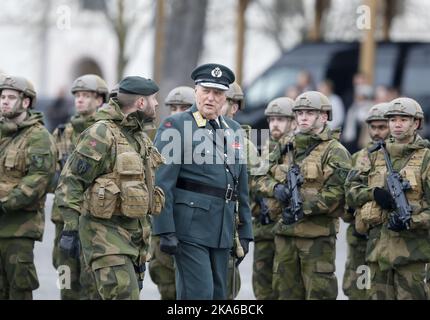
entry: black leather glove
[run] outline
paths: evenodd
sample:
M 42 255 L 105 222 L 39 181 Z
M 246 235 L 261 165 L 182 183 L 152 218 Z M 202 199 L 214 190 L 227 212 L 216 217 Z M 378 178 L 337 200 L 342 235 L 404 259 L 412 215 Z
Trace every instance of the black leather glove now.
M 239 258 L 238 256 L 236 262 L 235 264 L 237 268 L 243 260 L 247 254 L 249 250 L 249 244 L 250 240 L 241 238 L 239 240 L 242 247 L 243 248 L 244 256 Z
M 4 204 L 0 202 L 0 217 L 1 215 L 6 213 L 6 211 L 3 205 Z
M 161 234 L 160 237 L 160 250 L 165 253 L 172 255 L 176 254 L 178 251 L 178 246 L 179 242 L 177 236 L 176 238 L 176 234 L 172 232 L 173 233 L 169 233 Z
M 379 206 L 383 209 L 388 210 L 392 210 L 395 208 L 395 204 L 390 192 L 382 188 L 376 187 L 373 192 L 373 195 L 374 199 Z
M 289 225 L 295 223 L 296 221 L 294 216 L 291 212 L 291 211 L 286 208 L 285 208 L 282 214 L 282 221 L 285 225 Z
M 138 282 L 139 291 L 141 291 L 143 288 L 143 284 L 144 276 L 146 269 L 146 264 L 143 264 L 139 266 L 134 265 L 134 268 Z
M 394 212 L 390 214 L 388 222 L 388 229 L 393 231 L 398 232 L 409 229 L 410 225 L 410 220 L 405 223 L 400 220 L 398 215 Z
M 77 230 L 74 230 L 70 231 L 62 231 L 60 241 L 60 250 L 61 250 L 67 255 L 73 258 L 78 259 L 80 255 L 80 246 L 79 235 Z
M 276 184 L 273 191 L 274 193 L 274 197 L 279 201 L 283 203 L 286 203 L 288 199 L 288 190 L 286 186 L 283 184 L 280 183 Z

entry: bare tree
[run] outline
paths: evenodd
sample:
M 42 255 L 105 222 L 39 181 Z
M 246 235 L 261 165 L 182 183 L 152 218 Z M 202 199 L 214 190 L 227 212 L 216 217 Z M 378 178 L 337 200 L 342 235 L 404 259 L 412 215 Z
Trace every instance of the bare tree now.
M 293 0 L 289 1 L 279 0 L 266 1 L 260 0 L 254 0 L 255 4 L 259 7 L 260 11 L 265 15 L 265 22 L 263 30 L 277 45 L 282 52 L 286 51 L 290 46 L 291 41 L 289 41 L 292 33 L 293 35 L 301 40 L 306 36 L 304 9 L 302 0 Z
M 143 36 L 151 30 L 152 20 L 143 18 L 144 13 L 148 13 L 152 12 L 155 2 L 152 0 L 146 3 L 138 0 L 111 0 L 106 10 L 104 10 L 105 15 L 116 36 L 118 46 L 117 57 L 117 80 L 119 81 L 123 76 L 128 63 L 135 55 L 141 45 Z
M 169 0 L 166 4 L 166 21 L 164 47 L 162 54 L 163 60 L 160 81 L 160 87 L 159 99 L 163 101 L 168 92 L 175 87 L 181 85 L 193 85 L 189 75 L 197 63 L 203 48 L 203 40 L 205 32 L 206 20 L 206 15 L 208 0 L 180 0 L 182 1 Z M 160 110 L 161 115 L 165 115 L 167 111 L 162 108 Z

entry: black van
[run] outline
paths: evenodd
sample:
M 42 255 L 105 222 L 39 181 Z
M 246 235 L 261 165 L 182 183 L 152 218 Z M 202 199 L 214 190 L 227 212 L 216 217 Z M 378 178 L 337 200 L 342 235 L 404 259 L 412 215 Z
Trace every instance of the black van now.
M 302 44 L 284 54 L 255 80 L 248 86 L 244 87 L 245 97 L 245 109 L 238 114 L 235 119 L 241 123 L 250 125 L 254 128 L 268 128 L 264 115 L 264 109 L 271 100 L 284 95 L 286 88 L 295 84 L 298 73 L 303 70 L 310 72 L 315 82 L 317 83 L 327 78 L 333 81 L 335 88 L 335 93 L 341 97 L 347 109 L 351 104 L 353 97 L 352 79 L 358 69 L 359 49 L 360 44 L 356 42 L 315 42 Z M 374 81 L 375 85 L 382 85 L 399 88 L 402 94 L 416 99 L 422 106 L 426 115 L 426 123 L 430 117 L 430 91 L 426 89 L 430 81 L 430 44 L 426 43 L 406 42 L 379 42 L 377 46 L 375 65 Z M 423 134 L 427 138 L 430 134 L 430 129 L 427 124 Z

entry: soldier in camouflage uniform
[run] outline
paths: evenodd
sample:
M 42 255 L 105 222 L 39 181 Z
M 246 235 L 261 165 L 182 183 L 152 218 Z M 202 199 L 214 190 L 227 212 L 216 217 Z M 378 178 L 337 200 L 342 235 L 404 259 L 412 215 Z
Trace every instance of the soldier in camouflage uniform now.
M 254 217 L 253 224 L 254 238 L 255 240 L 252 282 L 255 297 L 260 300 L 277 299 L 276 291 L 272 290 L 273 266 L 275 251 L 274 235 L 273 231 L 274 223 L 279 220 L 282 209 L 282 205 L 276 199 L 269 197 L 262 197 L 257 193 L 255 197 L 257 205 L 252 212 Z M 269 103 L 265 111 L 270 131 L 270 138 L 264 146 L 262 154 L 271 154 L 272 157 L 278 158 L 281 151 L 281 146 L 279 142 L 284 137 L 293 135 L 295 127 L 295 122 L 292 109 L 295 101 L 287 97 L 281 97 L 273 100 Z M 268 174 L 268 167 L 263 165 L 260 168 L 262 175 Z M 275 164 L 269 160 L 267 163 L 269 166 Z M 259 176 L 254 178 L 258 180 Z M 252 189 L 257 189 L 253 186 Z
M 240 86 L 235 81 L 229 86 L 229 90 L 226 91 L 226 100 L 220 112 L 222 116 L 233 119 L 236 113 L 244 109 L 245 107 L 244 95 Z M 258 152 L 255 146 L 250 139 L 251 127 L 248 125 L 241 125 L 241 128 L 245 131 L 244 142 L 247 158 L 248 186 L 251 187 L 251 178 L 253 170 L 257 167 L 259 163 Z M 235 265 L 233 256 L 232 255 L 229 260 L 228 271 L 227 293 L 228 291 L 227 299 L 232 300 L 238 295 L 241 285 L 241 280 L 239 270 Z M 250 201 L 250 207 L 253 207 L 253 201 Z M 233 280 L 235 284 L 233 287 Z M 239 224 L 239 221 L 235 222 Z M 233 293 L 233 288 L 235 292 Z
M 155 235 L 151 237 L 151 259 L 149 263 L 149 273 L 152 280 L 157 286 L 162 300 L 175 300 L 176 298 L 175 276 L 174 261 L 173 256 L 165 253 L 160 250 L 160 237 Z M 179 86 L 169 92 L 165 100 L 165 105 L 170 108 L 170 115 L 185 111 L 195 102 L 195 94 L 193 88 L 185 86 Z
M 59 160 L 57 174 L 59 176 L 69 156 L 74 149 L 81 133 L 87 128 L 95 123 L 95 114 L 98 108 L 108 101 L 108 88 L 106 82 L 97 75 L 88 74 L 80 77 L 75 80 L 72 85 L 71 92 L 74 96 L 75 106 L 77 112 L 71 119 L 69 123 L 61 125 L 55 129 L 53 133 L 59 153 Z M 55 268 L 67 266 L 70 273 L 70 288 L 61 288 L 61 299 L 66 300 L 86 299 L 94 293 L 89 292 L 94 289 L 94 282 L 91 277 L 91 273 L 88 266 L 81 265 L 82 256 L 77 259 L 64 255 L 59 249 L 59 245 L 60 235 L 63 230 L 64 222 L 60 211 L 58 207 L 58 201 L 54 200 L 51 219 L 55 226 L 55 235 L 53 253 L 53 264 Z M 84 273 L 81 274 L 81 268 Z M 63 273 L 59 272 L 60 276 Z
M 44 229 L 44 207 L 46 195 L 54 177 L 57 158 L 57 152 L 53 138 L 43 125 L 42 114 L 31 110 L 36 98 L 36 93 L 32 84 L 24 78 L 12 76 L 6 76 L 0 82 L 0 109 L 1 113 L 0 126 L 1 130 L 0 153 L 0 299 L 32 299 L 32 291 L 40 287 L 34 263 L 33 249 L 35 240 L 41 241 Z
M 62 172 L 56 194 L 59 207 L 63 215 L 65 223 L 60 242 L 60 248 L 73 256 L 78 256 L 81 242 L 85 263 L 90 266 L 96 281 L 99 299 L 138 299 L 144 276 L 145 263 L 149 258 L 150 223 L 147 214 L 159 214 L 164 204 L 164 192 L 153 184 L 155 168 L 163 162 L 161 156 L 143 131 L 144 118 L 154 118 L 157 103 L 155 95 L 159 88 L 152 80 L 134 76 L 125 78 L 120 82 L 118 95 L 96 113 L 96 123 L 83 132 L 75 149 L 69 158 Z
M 397 98 L 390 102 L 389 108 L 385 115 L 388 120 L 391 137 L 386 143 L 386 148 L 390 156 L 394 171 L 399 172 L 405 181 L 409 182 L 410 186 L 405 192 L 406 197 L 412 209 L 412 215 L 410 220 L 405 222 L 399 221 L 395 208 L 394 200 L 387 188 L 386 183 L 387 171 L 382 149 L 371 154 L 371 167 L 349 175 L 346 185 L 348 203 L 355 208 L 361 207 L 360 215 L 356 217 L 356 225 L 367 226 L 369 239 L 367 243 L 366 254 L 366 261 L 370 269 L 370 288 L 368 292 L 368 299 L 393 299 L 397 300 L 412 299 L 426 299 L 428 289 L 424 281 L 426 274 L 425 264 L 430 261 L 430 240 L 429 236 L 430 216 L 429 204 L 430 200 L 430 158 L 429 141 L 421 138 L 417 131 L 421 127 L 424 115 L 420 105 L 415 100 L 408 98 Z
M 359 266 L 365 265 L 365 254 L 367 242 L 367 231 L 358 220 L 358 231 L 356 227 L 355 215 L 360 215 L 360 208 L 348 207 L 343 220 L 349 224 L 347 231 L 347 235 L 348 253 L 343 280 L 343 290 L 346 296 L 351 300 L 366 299 L 366 290 L 358 289 L 357 282 L 359 275 L 357 272 Z M 368 127 L 370 138 L 374 142 L 388 138 L 389 134 L 388 122 L 384 115 L 388 109 L 389 103 L 381 103 L 372 107 L 369 111 L 366 120 Z M 351 176 L 358 172 L 366 172 L 371 168 L 370 155 L 368 149 L 372 145 L 372 141 L 367 147 L 355 153 L 352 157 L 352 163 Z M 346 198 L 347 204 L 349 203 L 348 198 Z M 347 177 L 346 185 L 349 183 Z
M 282 151 L 276 156 L 271 155 L 274 164 L 270 169 L 269 174 L 258 179 L 258 188 L 264 197 L 273 197 L 286 205 L 290 199 L 286 185 L 286 174 L 291 165 L 291 157 L 299 167 L 303 178 L 303 183 L 300 188 L 300 194 L 303 200 L 302 213 L 296 221 L 289 215 L 283 215 L 274 228 L 275 236 L 275 255 L 273 271 L 273 288 L 280 299 L 337 299 L 337 282 L 335 274 L 335 246 L 339 223 L 338 217 L 342 214 L 344 205 L 344 181 L 350 169 L 350 155 L 339 141 L 340 131 L 328 129 L 327 122 L 332 118 L 330 101 L 321 93 L 314 91 L 307 91 L 296 98 L 293 109 L 299 131 L 292 137 L 287 137 L 280 142 Z M 291 142 L 293 150 L 284 147 Z

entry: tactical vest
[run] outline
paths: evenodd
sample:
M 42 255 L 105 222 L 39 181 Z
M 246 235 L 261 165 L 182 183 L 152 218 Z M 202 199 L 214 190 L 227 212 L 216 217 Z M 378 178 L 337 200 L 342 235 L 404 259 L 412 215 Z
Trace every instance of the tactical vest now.
M 407 163 L 399 172 L 404 179 L 408 180 L 411 186 L 411 189 L 406 191 L 405 194 L 413 210 L 412 214 L 416 214 L 420 212 L 422 208 L 427 206 L 423 197 L 423 189 L 421 177 L 421 168 L 427 149 L 425 148 L 414 151 Z M 386 222 L 388 217 L 388 211 L 381 208 L 374 200 L 366 203 L 361 210 L 361 214 L 363 221 L 373 226 Z M 387 170 L 383 154 L 382 152 L 378 152 L 374 164 L 374 170 L 369 173 L 368 180 L 369 188 L 379 187 L 383 189 L 386 183 Z
M 164 192 L 159 188 L 153 186 L 155 170 L 163 161 L 162 157 L 156 149 L 150 142 L 142 137 L 144 142 L 141 146 L 141 150 L 140 154 L 136 151 L 116 124 L 110 121 L 99 121 L 106 125 L 114 136 L 116 161 L 112 172 L 99 176 L 94 182 L 86 191 L 84 195 L 84 211 L 89 212 L 93 217 L 104 219 L 110 219 L 112 215 L 123 216 L 131 218 L 144 218 L 147 214 L 158 215 L 161 211 L 164 204 Z
M 305 158 L 301 161 L 297 161 L 304 179 L 301 189 L 301 194 L 304 201 L 315 201 L 323 188 L 324 183 L 333 172 L 332 168 L 328 165 L 324 173 L 322 165 L 332 144 L 337 141 L 334 139 L 323 141 Z M 330 213 L 326 215 L 319 215 L 313 216 L 305 215 L 304 219 L 292 225 L 282 227 L 275 232 L 279 234 L 310 238 L 321 236 L 328 236 L 332 234 L 333 227 L 337 233 L 339 229 L 339 222 L 337 218 L 343 213 L 343 206 L 338 205 L 334 208 L 330 208 Z M 285 183 L 286 174 L 290 165 L 288 155 L 285 155 L 282 164 L 278 165 L 272 173 L 276 180 Z M 310 212 L 305 212 L 305 214 L 310 214 Z M 321 220 L 317 224 L 316 220 Z
M 16 137 L 3 141 L 3 144 L 0 148 L 0 201 L 5 202 L 9 194 L 20 182 L 27 172 L 29 164 L 26 162 L 27 156 L 27 149 L 25 146 L 28 138 L 35 128 L 44 127 L 39 123 L 36 124 L 24 129 L 23 132 Z M 46 195 L 44 197 L 29 207 L 22 209 L 26 211 L 36 211 L 43 208 Z M 25 186 L 21 190 L 25 193 L 31 194 L 33 190 L 25 190 Z

